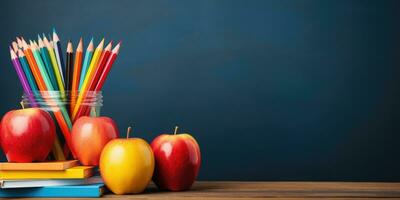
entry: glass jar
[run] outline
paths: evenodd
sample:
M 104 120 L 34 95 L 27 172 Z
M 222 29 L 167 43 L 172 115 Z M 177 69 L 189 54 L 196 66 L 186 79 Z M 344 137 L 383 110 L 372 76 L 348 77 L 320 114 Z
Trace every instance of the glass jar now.
M 62 140 L 56 139 L 53 149 L 53 155 L 56 160 L 63 160 L 68 157 L 69 153 L 70 139 L 70 132 L 74 121 L 83 116 L 100 116 L 100 110 L 103 104 L 103 97 L 101 91 L 87 91 L 82 99 L 82 97 L 78 108 L 76 109 L 78 96 L 78 92 L 67 92 L 63 93 L 59 91 L 32 91 L 32 94 L 23 94 L 21 104 L 22 107 L 37 107 L 46 111 L 51 115 L 55 123 L 57 130 L 57 138 L 65 138 Z M 64 149 L 63 151 L 60 144 L 64 142 L 68 145 L 64 145 Z
M 21 104 L 25 107 L 38 107 L 45 110 L 49 112 L 56 112 L 60 111 L 64 115 L 68 115 L 71 120 L 72 118 L 72 114 L 75 108 L 78 97 L 77 92 L 68 92 L 62 93 L 59 91 L 33 91 L 31 95 L 23 94 Z M 76 116 L 73 121 L 77 119 L 82 116 L 100 116 L 100 110 L 103 104 L 103 96 L 101 91 L 87 91 L 85 96 L 81 102 Z

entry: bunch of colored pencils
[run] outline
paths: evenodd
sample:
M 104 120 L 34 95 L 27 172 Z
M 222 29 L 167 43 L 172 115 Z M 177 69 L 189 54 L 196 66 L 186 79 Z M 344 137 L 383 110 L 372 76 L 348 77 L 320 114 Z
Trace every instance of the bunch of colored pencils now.
M 81 37 L 74 55 L 72 42 L 68 41 L 64 60 L 62 49 L 61 42 L 54 28 L 53 33 L 49 40 L 44 33 L 42 36 L 38 35 L 38 40 L 29 40 L 29 45 L 23 37 L 16 37 L 16 41 L 11 42 L 10 53 L 12 62 L 23 88 L 24 92 L 29 99 L 30 106 L 35 107 L 41 107 L 38 103 L 35 95 L 45 91 L 59 91 L 62 97 L 55 97 L 51 99 L 45 98 L 46 104 L 57 106 L 52 106 L 52 113 L 65 139 L 66 144 L 63 152 L 60 143 L 57 139 L 53 149 L 53 156 L 58 160 L 64 160 L 67 156 L 70 149 L 74 155 L 73 149 L 70 148 L 70 131 L 72 127 L 72 122 L 84 115 L 89 115 L 89 108 L 83 104 L 87 96 L 90 92 L 100 92 L 112 66 L 119 52 L 120 46 L 120 42 L 112 49 L 112 40 L 104 49 L 104 38 L 95 49 L 92 37 L 83 57 L 83 41 Z M 67 101 L 70 107 L 64 106 Z

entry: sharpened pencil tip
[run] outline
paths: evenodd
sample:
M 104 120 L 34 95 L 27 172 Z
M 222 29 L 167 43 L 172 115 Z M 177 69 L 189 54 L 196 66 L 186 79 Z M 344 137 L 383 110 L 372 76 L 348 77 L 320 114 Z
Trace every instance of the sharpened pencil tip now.
M 97 48 L 102 49 L 104 45 L 104 38 L 103 38 L 97 47 Z
M 121 44 L 121 40 L 114 48 L 112 51 L 114 54 L 118 54 L 119 52 L 119 51 Z
M 17 53 L 19 58 L 20 57 L 24 57 L 25 56 L 22 50 L 20 49 L 19 48 Z
M 67 53 L 72 53 L 73 51 L 72 42 L 70 41 L 68 41 L 67 48 Z
M 113 42 L 112 39 L 108 44 L 104 50 L 107 51 L 111 51 L 112 46 Z

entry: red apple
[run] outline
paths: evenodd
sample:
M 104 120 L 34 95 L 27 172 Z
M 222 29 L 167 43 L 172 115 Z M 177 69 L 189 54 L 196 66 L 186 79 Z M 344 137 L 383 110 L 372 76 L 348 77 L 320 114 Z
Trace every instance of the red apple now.
M 154 183 L 161 189 L 165 189 L 173 191 L 178 191 L 190 189 L 198 174 L 201 161 L 201 157 L 199 145 L 191 135 L 185 133 L 181 134 L 177 134 L 178 127 L 175 127 L 175 131 L 173 135 L 169 134 L 163 134 L 155 138 L 151 144 L 155 158 L 155 169 L 153 177 Z
M 98 166 L 101 153 L 105 145 L 111 140 L 118 137 L 118 131 L 117 127 L 115 123 L 111 118 L 107 117 L 91 117 L 83 116 L 78 119 L 74 124 L 71 133 L 71 143 L 74 153 L 76 157 L 83 165 L 87 165 Z
M 24 162 L 43 161 L 46 159 L 52 148 L 55 140 L 55 125 L 49 113 L 43 110 L 36 108 L 26 108 L 28 109 L 15 110 L 7 112 L 1 121 L 0 140 L 2 148 L 9 162 Z

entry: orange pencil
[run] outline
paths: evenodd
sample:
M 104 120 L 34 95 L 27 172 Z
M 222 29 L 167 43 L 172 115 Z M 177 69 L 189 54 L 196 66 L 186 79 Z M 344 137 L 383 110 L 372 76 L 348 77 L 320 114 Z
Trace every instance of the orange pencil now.
M 22 38 L 23 51 L 24 51 L 26 58 L 30 66 L 35 79 L 40 90 L 45 91 L 47 90 L 47 88 L 39 70 L 38 66 L 36 62 L 32 52 L 30 48 L 24 39 Z
M 76 117 L 81 105 L 85 99 L 87 91 L 89 91 L 89 85 L 94 76 L 95 68 L 97 67 L 99 59 L 103 50 L 104 43 L 104 39 L 102 39 L 102 40 L 95 50 L 88 69 L 84 79 L 83 82 L 82 86 L 77 99 L 76 102 L 76 104 L 72 113 L 72 119 L 74 122 L 77 118 Z
M 38 86 L 39 90 L 43 91 L 47 91 L 47 88 L 45 84 L 33 55 L 33 54 L 30 48 L 27 44 L 25 40 L 22 38 L 23 49 L 27 60 L 31 68 L 33 74 Z M 65 140 L 69 147 L 71 146 L 70 136 L 70 132 L 69 127 L 66 122 L 64 117 L 59 109 L 53 111 L 55 117 L 59 124 L 61 130 L 62 130 Z M 54 103 L 53 100 L 46 100 L 48 101 L 50 105 L 55 105 L 55 101 Z
M 72 113 L 75 104 L 79 86 L 81 69 L 82 67 L 82 58 L 83 52 L 82 37 L 79 42 L 78 46 L 76 50 L 75 60 L 74 65 L 72 81 L 71 93 L 71 97 L 70 112 Z
M 97 83 L 100 78 L 101 74 L 103 71 L 105 65 L 111 53 L 112 44 L 112 40 L 104 49 L 99 59 L 95 72 L 93 77 L 90 81 L 89 87 L 88 91 L 94 91 L 95 88 Z M 90 111 L 88 106 L 81 106 L 79 111 L 78 112 L 77 116 L 82 116 L 87 115 Z

